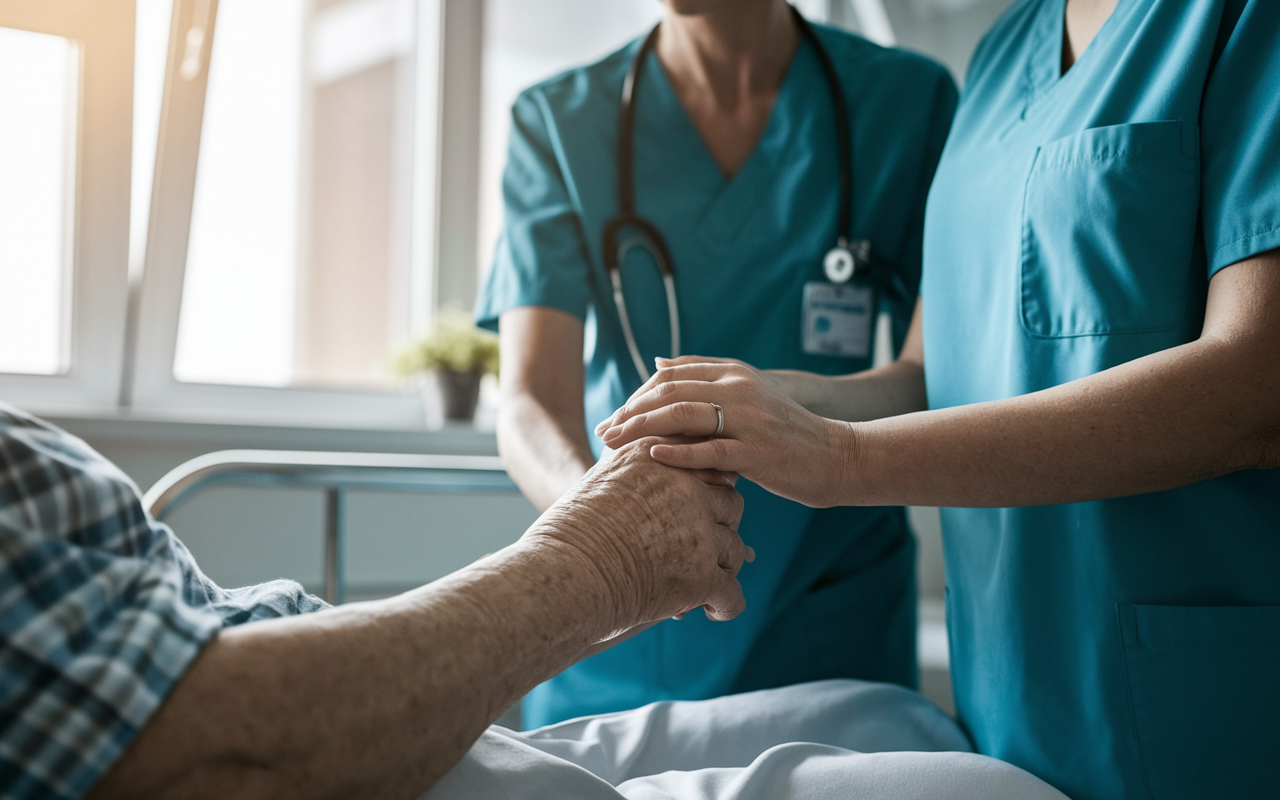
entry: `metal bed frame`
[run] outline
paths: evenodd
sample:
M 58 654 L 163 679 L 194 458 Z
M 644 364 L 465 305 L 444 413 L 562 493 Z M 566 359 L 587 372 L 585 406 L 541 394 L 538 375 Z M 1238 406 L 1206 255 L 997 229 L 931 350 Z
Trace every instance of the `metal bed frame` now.
M 475 493 L 513 494 L 519 491 L 504 469 L 499 457 L 264 450 L 223 450 L 202 455 L 171 470 L 144 494 L 144 506 L 158 522 L 167 519 L 180 505 L 202 491 L 215 486 L 239 486 L 323 489 L 325 498 L 324 565 L 324 599 L 336 605 L 345 602 L 346 563 L 346 502 L 348 490 L 405 491 L 440 494 Z

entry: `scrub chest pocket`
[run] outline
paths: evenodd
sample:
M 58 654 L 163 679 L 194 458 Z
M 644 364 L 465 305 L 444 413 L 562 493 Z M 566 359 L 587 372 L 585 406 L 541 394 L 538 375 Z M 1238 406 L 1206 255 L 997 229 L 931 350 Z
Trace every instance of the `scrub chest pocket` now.
M 1168 121 L 1091 128 L 1041 146 L 1037 151 L 1025 186 L 1022 227 L 1020 315 L 1023 327 L 1031 335 L 1047 339 L 1164 330 L 1178 325 L 1184 317 L 1193 255 L 1199 198 L 1198 128 L 1192 123 Z
M 1280 711 L 1280 606 L 1236 607 L 1190 607 L 1123 604 L 1117 607 L 1135 734 L 1151 800 L 1202 800 L 1206 798 L 1258 799 L 1280 797 L 1280 760 L 1276 756 Z

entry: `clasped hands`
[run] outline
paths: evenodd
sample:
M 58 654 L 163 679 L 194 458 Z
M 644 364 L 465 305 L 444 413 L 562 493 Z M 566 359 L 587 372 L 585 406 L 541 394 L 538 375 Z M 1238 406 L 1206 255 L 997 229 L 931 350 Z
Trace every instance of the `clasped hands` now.
M 682 437 L 680 441 L 655 442 L 648 450 L 655 461 L 683 469 L 712 470 L 742 475 L 778 495 L 815 507 L 830 506 L 845 475 L 851 474 L 856 450 L 853 425 L 814 415 L 786 396 L 777 379 L 737 360 L 688 356 L 675 359 L 658 359 L 656 373 L 613 415 L 595 429 L 607 447 L 616 449 L 648 437 Z M 712 403 L 723 409 L 723 431 L 710 439 L 721 419 Z
M 601 603 L 596 641 L 610 643 L 660 620 L 703 607 L 711 620 L 731 620 L 746 607 L 737 576 L 744 562 L 754 560 L 754 553 L 737 534 L 744 501 L 733 487 L 739 474 L 775 493 L 814 506 L 827 505 L 851 448 L 851 429 L 847 425 L 813 415 L 787 397 L 772 378 L 741 362 L 688 357 L 658 362 L 659 370 L 613 415 L 596 429 L 611 452 L 529 530 L 523 540 L 575 565 L 575 573 L 590 576 L 599 593 L 583 593 L 583 601 Z M 724 429 L 714 439 L 718 416 L 712 402 L 724 409 Z

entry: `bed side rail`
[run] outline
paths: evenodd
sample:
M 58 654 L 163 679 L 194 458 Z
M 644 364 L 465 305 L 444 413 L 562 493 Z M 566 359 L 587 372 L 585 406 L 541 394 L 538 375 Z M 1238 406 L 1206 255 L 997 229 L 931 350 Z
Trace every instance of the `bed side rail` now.
M 165 521 L 184 501 L 213 486 L 304 487 L 325 491 L 324 598 L 337 605 L 345 601 L 346 493 L 351 490 L 384 491 L 408 491 L 422 493 L 518 493 L 518 489 L 506 473 L 499 457 L 270 450 L 223 450 L 199 456 L 171 470 L 143 494 L 144 507 L 156 520 Z

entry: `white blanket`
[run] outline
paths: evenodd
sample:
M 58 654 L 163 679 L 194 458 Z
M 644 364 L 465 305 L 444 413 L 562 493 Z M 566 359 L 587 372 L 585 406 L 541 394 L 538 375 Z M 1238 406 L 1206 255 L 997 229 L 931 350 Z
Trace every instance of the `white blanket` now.
M 918 694 L 895 686 L 854 681 L 824 681 L 697 702 L 660 702 L 627 712 L 578 719 L 522 733 L 491 726 L 465 757 L 422 800 L 677 800 L 786 800 L 875 798 L 879 800 L 1068 800 L 1062 794 L 1030 774 L 1005 763 L 975 754 L 955 722 Z

